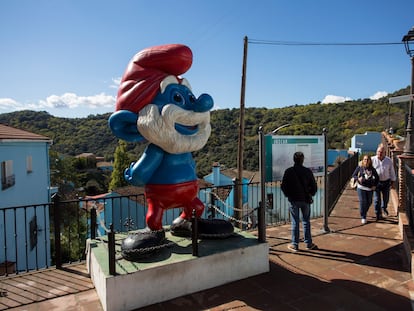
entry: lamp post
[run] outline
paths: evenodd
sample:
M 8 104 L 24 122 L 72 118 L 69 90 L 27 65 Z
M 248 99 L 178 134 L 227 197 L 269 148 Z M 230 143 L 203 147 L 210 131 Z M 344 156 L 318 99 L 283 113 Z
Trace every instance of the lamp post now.
M 413 127 L 414 129 L 413 122 L 413 99 L 414 77 L 414 26 L 408 32 L 402 39 L 402 42 L 404 42 L 406 53 L 410 56 L 411 60 L 411 78 L 410 95 L 409 108 L 409 112 L 406 129 L 406 142 L 404 148 L 404 155 L 414 155 L 414 146 Z
M 275 135 L 279 130 L 285 127 L 287 127 L 291 125 L 292 124 L 287 123 L 289 124 L 285 124 L 281 126 L 280 126 L 272 131 L 271 134 Z

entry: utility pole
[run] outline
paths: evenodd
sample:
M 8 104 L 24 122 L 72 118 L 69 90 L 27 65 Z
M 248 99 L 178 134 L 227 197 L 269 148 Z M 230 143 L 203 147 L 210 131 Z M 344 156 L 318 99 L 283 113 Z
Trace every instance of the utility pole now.
M 242 212 L 243 204 L 242 188 L 243 174 L 243 160 L 244 138 L 244 119 L 245 95 L 246 73 L 247 57 L 248 39 L 246 35 L 244 38 L 244 49 L 243 56 L 242 75 L 241 87 L 240 106 L 239 128 L 238 137 L 238 149 L 237 172 L 236 188 L 237 192 L 237 202 L 236 207 L 238 210 L 237 215 L 237 219 L 241 220 L 243 216 L 243 210 Z M 242 225 L 240 222 L 240 228 Z

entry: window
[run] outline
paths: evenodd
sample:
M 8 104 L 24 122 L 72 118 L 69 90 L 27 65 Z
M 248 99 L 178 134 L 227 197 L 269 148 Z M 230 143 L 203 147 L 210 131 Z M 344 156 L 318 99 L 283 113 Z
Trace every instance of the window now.
M 32 169 L 32 156 L 27 156 L 26 159 L 26 170 L 29 175 L 30 172 L 31 174 L 33 170 Z
M 6 189 L 14 185 L 15 183 L 15 176 L 13 173 L 13 162 L 12 160 L 9 160 L 1 162 L 1 180 L 2 190 Z

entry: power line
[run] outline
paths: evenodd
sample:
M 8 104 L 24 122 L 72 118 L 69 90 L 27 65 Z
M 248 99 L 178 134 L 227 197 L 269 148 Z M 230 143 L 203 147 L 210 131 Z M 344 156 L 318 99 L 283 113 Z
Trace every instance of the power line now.
M 398 45 L 405 44 L 402 42 L 359 42 L 361 43 L 353 42 L 342 42 L 344 43 L 338 42 L 313 42 L 291 41 L 274 41 L 268 40 L 252 39 L 248 39 L 248 43 L 254 44 L 269 45 L 273 45 L 296 46 L 379 46 L 394 45 Z

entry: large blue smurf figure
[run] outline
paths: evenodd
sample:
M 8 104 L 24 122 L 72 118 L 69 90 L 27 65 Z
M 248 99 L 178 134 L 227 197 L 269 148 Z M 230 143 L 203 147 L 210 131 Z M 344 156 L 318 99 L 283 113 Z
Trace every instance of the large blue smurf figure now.
M 136 54 L 129 63 L 121 81 L 117 96 L 116 111 L 109 117 L 109 124 L 112 131 L 118 138 L 131 142 L 145 142 L 149 143 L 138 161 L 132 163 L 124 172 L 125 179 L 134 186 L 144 186 L 148 209 L 146 217 L 147 228 L 137 233 L 130 234 L 122 243 L 122 254 L 127 259 L 133 260 L 137 253 L 146 253 L 146 250 L 163 243 L 165 236 L 162 224 L 162 217 L 165 209 L 182 208 L 182 213 L 171 225 L 171 234 L 180 235 L 191 234 L 191 218 L 194 210 L 198 219 L 203 213 L 204 205 L 197 196 L 199 190 L 194 161 L 191 152 L 199 150 L 206 144 L 211 132 L 210 121 L 210 112 L 214 104 L 212 97 L 205 93 L 196 98 L 187 79 L 180 77 L 192 66 L 192 51 L 187 46 L 179 44 L 169 44 L 145 49 Z M 205 221 L 200 222 L 200 233 L 222 236 L 230 235 L 233 231 L 231 223 L 224 221 Z

